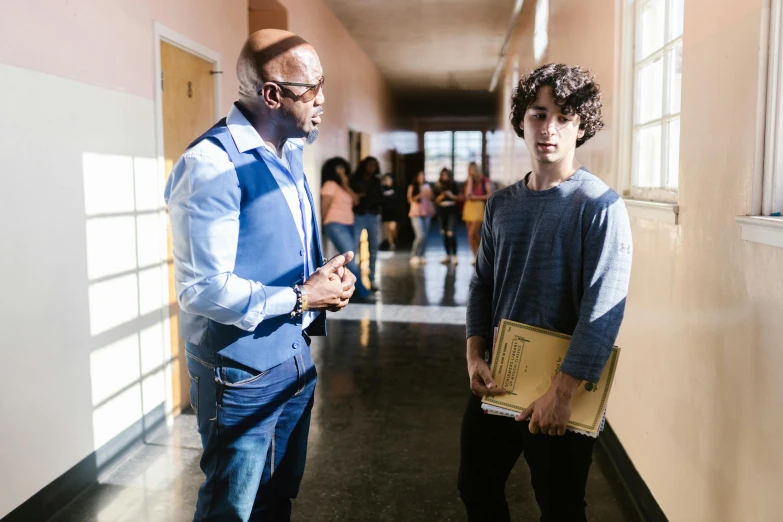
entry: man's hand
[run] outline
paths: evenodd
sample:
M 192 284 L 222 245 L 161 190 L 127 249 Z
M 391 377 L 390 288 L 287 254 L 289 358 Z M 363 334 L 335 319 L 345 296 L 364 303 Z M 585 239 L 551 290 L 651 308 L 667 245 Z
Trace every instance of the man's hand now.
M 489 395 L 501 395 L 506 393 L 504 389 L 496 387 L 492 378 L 489 366 L 484 360 L 483 356 L 486 346 L 486 339 L 479 336 L 471 336 L 467 342 L 467 362 L 471 391 L 477 396 L 482 397 Z
M 539 433 L 547 435 L 564 435 L 571 416 L 573 395 L 582 381 L 559 371 L 553 379 L 549 388 L 545 394 L 530 405 L 523 413 L 516 417 L 517 422 L 530 419 L 529 431 L 534 434 Z
M 347 305 L 355 290 L 355 284 L 357 280 L 356 276 L 345 266 L 343 266 L 335 273 L 341 278 L 343 293 L 342 292 L 340 303 L 327 309 L 332 312 L 337 312 L 343 309 Z M 350 256 L 349 260 L 353 258 L 353 252 L 348 251 L 343 256 Z M 346 261 L 347 264 L 350 261 Z
M 344 254 L 335 256 L 323 266 L 317 269 L 306 281 L 301 287 L 308 293 L 309 310 L 318 311 L 334 308 L 340 309 L 347 291 L 344 286 L 343 278 L 349 271 L 345 269 L 345 265 L 353 259 L 353 252 L 348 251 Z M 350 294 L 354 291 L 349 288 Z

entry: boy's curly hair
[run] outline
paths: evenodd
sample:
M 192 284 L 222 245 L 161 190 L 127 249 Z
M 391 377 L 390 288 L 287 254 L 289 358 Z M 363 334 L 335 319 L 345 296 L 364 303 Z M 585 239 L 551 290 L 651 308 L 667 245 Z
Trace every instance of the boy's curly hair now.
M 541 67 L 523 77 L 512 94 L 512 102 L 510 119 L 513 127 L 518 136 L 524 138 L 524 132 L 521 126 L 526 110 L 535 99 L 541 88 L 548 85 L 552 88 L 555 103 L 565 109 L 564 113 L 577 114 L 580 118 L 580 129 L 584 130 L 584 135 L 576 141 L 576 146 L 579 147 L 596 134 L 603 126 L 601 111 L 602 105 L 600 88 L 592 74 L 577 67 L 572 67 L 562 64 L 550 64 Z

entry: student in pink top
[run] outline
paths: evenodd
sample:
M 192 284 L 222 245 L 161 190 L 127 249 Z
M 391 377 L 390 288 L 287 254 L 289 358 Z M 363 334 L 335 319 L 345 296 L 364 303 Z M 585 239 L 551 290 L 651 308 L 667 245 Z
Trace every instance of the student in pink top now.
M 359 200 L 359 196 L 350 188 L 348 174 L 350 167 L 345 158 L 335 157 L 326 161 L 322 168 L 321 209 L 321 215 L 325 235 L 336 247 L 341 252 L 346 245 L 350 245 L 350 249 L 355 248 L 354 223 L 354 217 L 353 208 Z M 357 278 L 356 287 L 356 293 L 358 297 L 354 297 L 352 301 L 369 301 L 372 294 L 362 283 L 360 270 L 354 260 L 346 265 Z
M 410 207 L 409 215 L 414 233 L 415 237 L 412 248 L 412 254 L 410 260 L 411 265 L 417 265 L 426 263 L 425 253 L 428 234 L 432 216 L 435 214 L 434 204 L 432 199 L 433 192 L 430 186 L 425 180 L 425 175 L 423 171 L 419 171 L 416 177 L 408 188 L 407 197 Z

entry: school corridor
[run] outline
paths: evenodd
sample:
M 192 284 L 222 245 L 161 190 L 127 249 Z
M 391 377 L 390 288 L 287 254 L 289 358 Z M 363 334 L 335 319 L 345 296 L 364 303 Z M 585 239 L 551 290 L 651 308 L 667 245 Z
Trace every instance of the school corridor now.
M 204 476 L 174 279 L 174 247 L 164 193 L 167 176 L 188 144 L 228 113 L 238 96 L 237 59 L 248 35 L 262 29 L 285 29 L 303 37 L 317 51 L 323 70 L 324 112 L 317 141 L 304 147 L 302 168 L 314 193 L 314 215 L 321 217 L 322 168 L 335 157 L 352 173 L 374 157 L 375 172 L 398 198 L 380 235 L 375 295 L 329 316 L 327 337 L 313 337 L 311 349 L 318 375 L 305 473 L 292 515 L 295 521 L 467 521 L 457 487 L 462 416 L 470 393 L 466 363 L 466 309 L 474 257 L 463 221 L 457 219 L 457 256 L 448 259 L 438 222 L 433 222 L 420 258 L 411 259 L 415 223 L 410 220 L 407 190 L 419 176 L 432 185 L 446 168 L 463 196 L 468 185 L 483 193 L 518 184 L 531 169 L 531 156 L 509 119 L 515 90 L 526 73 L 546 63 L 564 63 L 591 71 L 602 91 L 603 129 L 576 151 L 576 159 L 617 193 L 629 215 L 634 257 L 624 317 L 617 341 L 621 353 L 608 407 L 606 429 L 599 437 L 586 490 L 590 522 L 779 522 L 783 508 L 783 455 L 779 441 L 783 428 L 783 163 L 783 0 L 7 0 L 0 4 L 0 269 L 5 276 L 0 303 L 3 373 L 0 383 L 0 514 L 1 522 L 190 522 Z M 506 488 L 512 520 L 534 522 L 540 518 L 524 459 L 519 459 Z M 360 264 L 367 277 L 369 262 L 369 230 L 361 237 Z M 398 227 L 393 251 L 387 233 L 391 221 Z

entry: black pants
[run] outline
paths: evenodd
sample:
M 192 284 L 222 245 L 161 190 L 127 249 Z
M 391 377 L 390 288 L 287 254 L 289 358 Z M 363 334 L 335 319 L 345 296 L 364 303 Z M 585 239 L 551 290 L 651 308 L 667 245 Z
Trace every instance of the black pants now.
M 437 214 L 444 243 L 444 247 L 447 255 L 457 255 L 456 225 L 458 218 L 458 210 L 456 205 L 444 207 L 440 206 L 437 207 Z
M 541 522 L 586 522 L 584 496 L 594 446 L 596 439 L 568 431 L 564 437 L 530 434 L 527 422 L 517 422 L 512 418 L 485 414 L 481 408 L 481 398 L 471 395 L 463 420 L 461 436 L 461 458 L 458 483 L 460 495 L 467 510 L 469 522 L 506 522 L 511 520 L 505 493 L 506 480 L 519 457 L 523 453 L 529 467 L 536 500 L 541 511 Z

